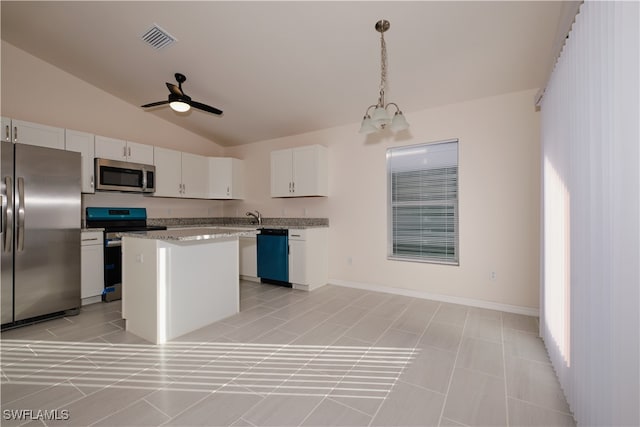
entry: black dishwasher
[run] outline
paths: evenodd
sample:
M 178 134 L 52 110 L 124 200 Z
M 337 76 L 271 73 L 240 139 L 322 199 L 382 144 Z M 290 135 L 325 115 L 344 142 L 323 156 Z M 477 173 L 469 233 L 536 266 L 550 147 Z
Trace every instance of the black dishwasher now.
M 260 229 L 260 234 L 257 235 L 257 273 L 263 283 L 269 283 L 291 287 L 289 282 L 288 231 L 287 229 L 265 229 Z

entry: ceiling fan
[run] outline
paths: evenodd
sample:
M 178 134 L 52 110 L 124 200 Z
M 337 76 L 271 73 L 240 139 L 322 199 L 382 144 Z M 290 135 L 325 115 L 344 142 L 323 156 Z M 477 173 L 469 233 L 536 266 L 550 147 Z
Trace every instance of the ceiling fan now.
M 175 78 L 178 83 L 178 86 L 167 82 L 166 85 L 170 92 L 168 96 L 168 100 L 150 103 L 140 106 L 143 108 L 153 107 L 162 105 L 169 104 L 172 109 L 179 112 L 186 112 L 192 107 L 203 111 L 218 115 L 222 115 L 222 111 L 214 107 L 194 101 L 182 91 L 182 83 L 186 82 L 186 77 L 182 74 L 176 72 Z

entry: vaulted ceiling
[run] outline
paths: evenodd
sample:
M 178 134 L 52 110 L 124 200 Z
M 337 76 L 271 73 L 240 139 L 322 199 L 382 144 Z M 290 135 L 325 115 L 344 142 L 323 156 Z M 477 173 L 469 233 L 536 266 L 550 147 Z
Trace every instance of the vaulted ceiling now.
M 166 82 L 173 82 L 176 71 L 188 76 L 182 89 L 194 99 L 225 111 L 221 117 L 194 110 L 182 115 L 164 106 L 149 112 L 226 146 L 276 138 L 360 121 L 367 107 L 377 101 L 380 76 L 380 39 L 373 25 L 380 19 L 388 19 L 392 26 L 385 35 L 388 51 L 388 81 L 387 100 L 397 102 L 411 122 L 411 112 L 441 105 L 542 86 L 553 61 L 553 50 L 564 5 L 557 1 L 474 1 L 374 2 L 166 1 L 57 2 L 1 1 L 2 39 L 129 103 L 137 106 L 167 98 Z M 155 23 L 177 39 L 174 44 L 156 51 L 140 38 Z

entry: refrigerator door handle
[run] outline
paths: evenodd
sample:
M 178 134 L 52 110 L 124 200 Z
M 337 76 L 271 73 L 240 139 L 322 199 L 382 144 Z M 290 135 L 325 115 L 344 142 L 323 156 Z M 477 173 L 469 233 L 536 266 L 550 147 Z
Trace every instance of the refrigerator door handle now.
M 12 248 L 13 234 L 12 236 L 13 226 L 13 179 L 9 176 L 5 176 L 6 196 L 3 195 L 3 202 L 2 211 L 3 227 L 2 231 L 4 235 L 3 248 L 5 252 L 11 252 Z
M 25 214 L 24 191 L 24 177 L 19 177 L 17 181 L 18 187 L 18 212 L 17 234 L 16 232 L 17 242 L 16 248 L 19 252 L 24 250 L 25 219 Z

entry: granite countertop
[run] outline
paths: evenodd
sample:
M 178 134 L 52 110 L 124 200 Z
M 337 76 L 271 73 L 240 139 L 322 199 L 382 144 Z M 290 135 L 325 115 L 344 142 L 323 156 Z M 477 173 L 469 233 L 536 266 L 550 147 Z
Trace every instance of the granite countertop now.
M 203 228 L 192 228 L 177 230 L 158 230 L 138 232 L 129 232 L 117 233 L 121 236 L 124 236 L 137 238 L 162 240 L 171 241 L 187 241 L 208 240 L 235 237 L 257 235 L 257 230 L 236 228 L 234 229 L 212 228 Z
M 274 228 L 294 229 L 317 228 L 324 228 L 329 227 L 329 218 L 281 218 L 263 217 L 263 221 L 260 225 L 253 223 L 251 218 L 239 217 L 217 217 L 215 218 L 151 218 L 147 220 L 147 225 L 159 225 L 169 227 L 229 227 L 241 229 Z

